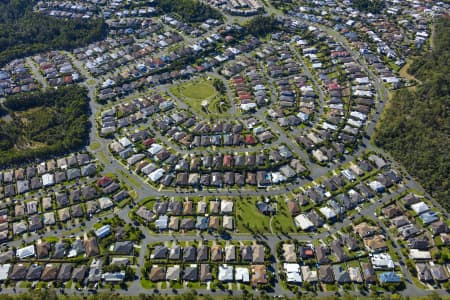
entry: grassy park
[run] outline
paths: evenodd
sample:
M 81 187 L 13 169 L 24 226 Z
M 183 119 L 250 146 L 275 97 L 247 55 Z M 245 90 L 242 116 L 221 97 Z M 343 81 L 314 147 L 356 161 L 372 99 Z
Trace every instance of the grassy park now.
M 201 81 L 192 82 L 181 86 L 179 86 L 179 90 L 182 95 L 186 98 L 192 99 L 195 100 L 202 100 L 210 98 L 216 94 L 217 93 L 215 89 L 212 85 L 205 81 L 201 80 Z
M 205 116 L 209 116 L 213 115 L 218 116 L 222 116 L 226 115 L 230 106 L 227 97 L 220 94 L 213 85 L 212 81 L 204 79 L 200 79 L 192 81 L 179 85 L 175 86 L 170 89 L 170 92 L 182 101 L 188 105 L 195 111 Z
M 265 215 L 258 211 L 256 205 L 258 201 L 264 201 L 260 197 L 252 196 L 253 197 L 224 197 L 223 200 L 232 200 L 234 203 L 234 208 L 235 226 L 239 233 L 257 233 L 272 232 L 276 234 L 279 233 L 294 233 L 296 230 L 293 219 L 288 210 L 284 197 L 275 197 L 271 202 L 276 209 L 276 214 L 271 217 Z M 134 208 L 135 212 L 140 206 L 144 206 L 152 211 L 156 202 L 160 200 L 169 201 L 169 198 L 149 197 L 140 201 L 139 205 Z M 201 200 L 207 203 L 216 199 L 213 197 L 189 197 L 189 200 L 193 201 L 195 206 Z M 172 199 L 175 201 L 183 201 L 183 197 Z
M 256 204 L 259 200 L 256 196 L 235 201 L 236 207 L 236 222 L 237 228 L 241 233 L 250 232 L 260 233 L 265 232 L 271 232 L 270 227 L 271 217 L 264 215 L 258 211 Z M 277 213 L 272 218 L 272 229 L 273 233 L 290 233 L 295 232 L 295 227 L 292 218 L 289 214 L 284 200 L 280 199 L 279 201 L 276 201 L 276 207 Z

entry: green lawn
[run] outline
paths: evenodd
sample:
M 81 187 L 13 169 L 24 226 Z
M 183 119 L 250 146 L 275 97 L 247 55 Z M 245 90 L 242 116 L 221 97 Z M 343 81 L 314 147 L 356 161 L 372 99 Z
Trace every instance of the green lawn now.
M 105 225 L 102 223 L 95 223 L 94 225 L 93 223 L 93 229 L 95 230 L 97 230 L 101 227 Z
M 214 97 L 209 103 L 208 107 L 208 111 L 214 114 L 225 114 L 230 109 L 230 105 L 229 101 L 230 100 L 225 97 Z
M 105 153 L 104 152 L 100 152 L 99 155 L 101 160 L 105 163 L 107 163 L 109 161 Z
M 66 282 L 65 286 L 68 290 L 69 289 L 71 288 L 73 283 L 71 279 L 70 281 Z
M 159 282 L 153 282 L 150 280 L 145 279 L 141 279 L 140 282 L 141 282 L 141 286 L 145 289 L 158 289 L 158 286 L 160 286 L 160 289 L 165 289 L 167 284 L 166 283 L 164 280 L 160 285 Z
M 48 283 L 46 282 L 38 282 L 37 286 L 35 287 L 38 289 L 44 289 L 48 287 Z
M 91 143 L 90 148 L 92 151 L 99 150 L 97 149 L 101 148 L 101 144 L 98 142 L 93 142 L 94 143 Z
M 398 261 L 399 259 L 397 252 L 394 249 L 393 244 L 391 240 L 387 240 L 386 242 L 388 246 L 388 251 L 391 257 L 394 261 Z
M 252 198 L 246 199 L 236 199 L 236 221 L 239 232 L 250 232 L 250 230 L 263 233 L 270 232 L 270 217 L 264 215 L 257 210 L 256 203 L 260 200 L 257 198 Z M 272 227 L 274 233 L 289 232 L 295 232 L 295 227 L 292 218 L 289 214 L 284 200 L 277 201 L 277 213 L 273 216 Z
M 43 238 L 43 240 L 49 243 L 54 243 L 58 242 L 60 238 L 55 236 L 49 236 L 51 237 L 47 237 Z
M 178 87 L 180 88 L 180 92 L 184 97 L 193 99 L 200 100 L 206 99 L 212 97 L 216 92 L 215 88 L 210 84 L 206 82 L 202 81 L 197 81 L 199 82 L 194 82 Z
M 352 261 L 348 261 L 347 263 L 349 267 L 360 267 L 360 265 L 359 260 L 350 260 Z
M 412 276 L 412 280 L 415 286 L 416 286 L 422 289 L 428 289 L 428 287 L 416 277 L 414 276 Z
M 31 287 L 31 283 L 26 281 L 23 281 L 19 283 L 19 288 L 29 288 Z
M 335 284 L 324 284 L 325 288 L 327 292 L 332 291 L 338 291 L 339 289 L 337 285 Z
M 132 176 L 130 176 L 125 172 L 122 170 L 117 171 L 123 176 L 126 178 L 134 185 L 138 188 L 142 188 L 142 185 Z
M 119 208 L 123 208 L 129 204 L 130 204 L 131 200 L 131 198 L 127 197 L 129 198 L 127 198 L 123 200 L 118 203 L 117 202 L 117 207 Z
M 137 200 L 139 198 L 139 194 L 134 190 L 130 190 L 132 191 L 129 191 L 130 196 L 135 200 Z
M 216 115 L 219 116 L 225 116 L 230 108 L 230 100 L 226 96 L 220 95 L 210 81 L 200 79 L 176 86 L 172 87 L 169 91 L 197 112 L 206 116 Z M 204 107 L 202 106 L 203 102 L 207 103 Z
M 140 282 L 141 282 L 141 286 L 145 289 L 150 289 L 155 288 L 155 286 L 153 282 L 149 280 L 143 279 L 141 279 Z

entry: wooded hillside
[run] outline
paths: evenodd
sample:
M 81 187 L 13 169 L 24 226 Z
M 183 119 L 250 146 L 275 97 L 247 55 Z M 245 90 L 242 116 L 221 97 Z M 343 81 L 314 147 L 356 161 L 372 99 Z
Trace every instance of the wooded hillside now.
M 379 14 L 385 6 L 385 2 L 382 0 L 352 0 L 352 3 L 353 7 L 354 7 L 360 11 L 365 12 L 367 12 Z
M 89 130 L 87 89 L 74 85 L 53 90 L 16 95 L 9 97 L 4 103 L 9 113 L 7 120 L 0 120 L 0 168 L 10 164 L 18 164 L 38 158 L 43 158 L 76 150 L 85 145 L 87 141 Z
M 450 34 L 450 18 L 442 18 L 436 22 L 433 46 L 434 48 L 431 52 L 425 54 L 411 65 L 409 72 L 423 83 L 414 89 L 402 89 L 394 94 L 379 123 L 374 138 L 377 145 L 389 151 L 396 160 L 403 164 L 411 175 L 417 178 L 427 191 L 445 207 L 450 209 L 450 188 L 449 184 L 450 164 L 449 154 L 450 150 L 450 120 L 449 116 L 450 104 Z
M 164 13 L 170 14 L 172 13 L 179 16 L 183 21 L 196 23 L 197 22 L 202 22 L 210 18 L 215 19 L 222 19 L 222 16 L 220 12 L 212 7 L 197 0 L 179 0 L 175 1 L 169 0 L 156 0 L 157 7 L 158 5 Z

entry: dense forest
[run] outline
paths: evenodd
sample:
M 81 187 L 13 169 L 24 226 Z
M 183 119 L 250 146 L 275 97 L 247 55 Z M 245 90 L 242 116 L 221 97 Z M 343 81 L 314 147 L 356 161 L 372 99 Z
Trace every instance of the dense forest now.
M 9 1 L 0 1 L 0 66 L 13 59 L 52 49 L 70 49 L 81 46 L 102 38 L 106 35 L 107 27 L 102 19 L 90 20 L 72 19 L 66 20 L 37 14 L 32 12 L 33 5 L 35 4 L 35 0 L 11 0 Z
M 269 16 L 257 15 L 259 16 L 254 17 L 244 24 L 245 33 L 253 35 L 257 37 L 262 36 L 264 36 L 268 34 L 276 31 L 280 29 L 281 28 L 279 23 L 273 15 Z
M 222 19 L 221 13 L 217 10 L 208 5 L 203 3 L 198 0 L 179 0 L 175 1 L 171 0 L 155 0 L 157 5 L 164 13 L 169 14 L 173 13 L 179 16 L 183 21 L 188 22 L 194 22 L 192 23 L 202 22 L 210 18 L 215 19 Z
M 382 0 L 352 0 L 353 7 L 363 12 L 377 13 L 381 13 L 381 11 L 385 6 L 385 2 Z
M 10 164 L 17 164 L 38 158 L 42 158 L 52 155 L 60 154 L 80 148 L 86 144 L 89 131 L 88 109 L 89 111 L 87 92 L 84 88 L 74 85 L 44 92 L 38 92 L 16 95 L 7 98 L 4 104 L 9 112 L 7 120 L 0 120 L 0 167 Z
M 408 72 L 422 82 L 418 87 L 410 89 L 403 89 L 395 93 L 384 113 L 374 136 L 377 145 L 389 151 L 393 157 L 404 165 L 410 174 L 417 178 L 428 192 L 434 197 L 440 201 L 443 206 L 450 209 L 450 188 L 449 184 L 450 164 L 449 154 L 450 150 L 450 120 L 449 116 L 450 104 L 450 34 L 450 18 L 441 18 L 436 23 L 432 51 L 415 60 Z

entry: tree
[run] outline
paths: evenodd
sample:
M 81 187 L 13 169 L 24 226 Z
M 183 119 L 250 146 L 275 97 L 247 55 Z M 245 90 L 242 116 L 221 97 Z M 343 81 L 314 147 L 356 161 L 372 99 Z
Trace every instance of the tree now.
M 136 274 L 134 269 L 129 266 L 128 265 L 125 269 L 125 280 L 128 281 L 134 280 L 136 278 Z
M 352 0 L 352 3 L 354 7 L 361 11 L 366 12 L 375 13 L 379 14 L 385 6 L 384 2 L 381 0 Z
M 223 81 L 217 78 L 216 77 L 213 81 L 213 85 L 216 90 L 221 94 L 225 94 L 226 90 L 225 83 L 224 85 Z
M 276 16 L 270 15 L 272 16 L 265 16 L 259 15 L 251 19 L 243 26 L 244 28 L 245 33 L 250 34 L 256 36 L 264 36 L 279 29 L 279 24 L 275 17 Z
M 165 13 L 174 13 L 181 17 L 182 20 L 189 23 L 193 23 L 202 22 L 210 18 L 219 20 L 223 18 L 222 14 L 217 10 L 208 5 L 201 2 L 197 0 L 179 0 L 175 1 L 169 0 L 156 0 L 156 5 Z
M 406 265 L 408 270 L 414 278 L 415 277 L 417 276 L 417 271 L 414 261 L 410 259 L 407 259 L 406 261 Z
M 221 224 L 218 229 L 218 233 L 221 237 L 222 236 L 226 234 L 226 230 L 225 229 Z

